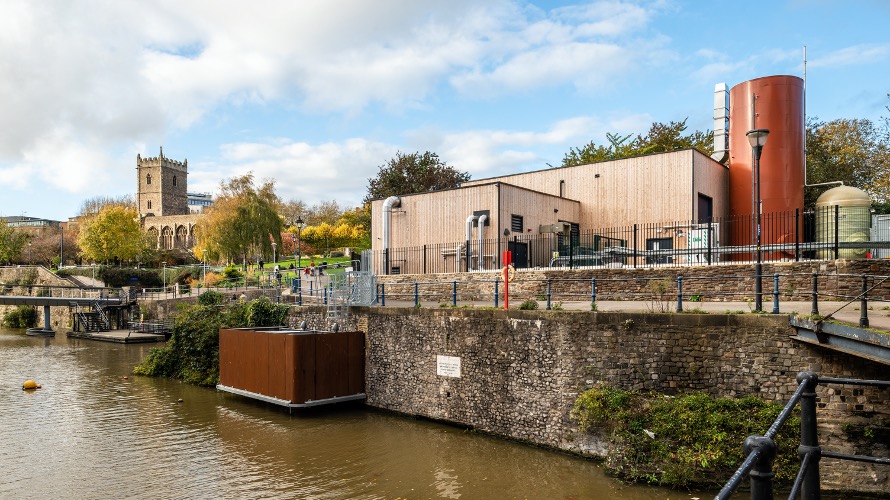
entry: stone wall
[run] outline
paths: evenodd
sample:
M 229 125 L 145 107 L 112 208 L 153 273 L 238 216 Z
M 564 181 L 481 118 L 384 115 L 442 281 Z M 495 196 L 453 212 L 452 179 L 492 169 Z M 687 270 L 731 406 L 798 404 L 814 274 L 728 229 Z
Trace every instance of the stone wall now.
M 626 389 L 645 389 L 668 393 L 699 390 L 714 396 L 741 396 L 749 394 L 784 404 L 796 388 L 796 373 L 813 369 L 823 376 L 886 379 L 886 366 L 792 341 L 787 315 L 700 315 L 389 308 L 354 308 L 349 319 L 341 322 L 341 328 L 367 331 L 367 404 L 374 407 L 463 425 L 502 436 L 567 451 L 596 456 L 605 454 L 605 443 L 595 434 L 578 432 L 568 415 L 579 393 L 602 381 Z M 819 386 L 820 438 L 826 449 L 879 456 L 890 456 L 886 440 L 849 440 L 849 431 L 875 425 L 887 427 L 884 419 L 890 418 L 890 395 L 887 390 L 855 387 Z M 822 459 L 823 486 L 890 492 L 886 467 Z M 305 318 L 312 329 L 326 329 L 322 308 L 294 308 L 293 325 Z M 461 377 L 437 376 L 437 355 L 460 357 Z
M 569 415 L 578 394 L 600 382 L 626 389 L 652 390 L 669 394 L 698 390 L 714 396 L 739 397 L 752 394 L 770 402 L 786 403 L 797 387 L 796 373 L 810 369 L 825 377 L 887 379 L 885 365 L 794 341 L 788 315 L 640 314 L 595 312 L 355 307 L 347 318 L 338 320 L 341 331 L 366 331 L 366 382 L 367 404 L 381 409 L 443 421 L 542 446 L 597 457 L 606 454 L 606 443 L 596 433 L 580 433 Z M 819 385 L 818 392 L 819 439 L 825 449 L 854 454 L 890 457 L 890 391 L 883 389 Z M 890 489 L 887 467 L 822 459 L 822 487 L 888 493 Z M 330 330 L 333 321 L 325 318 L 325 307 L 293 307 L 289 322 L 293 328 L 305 320 L 310 330 Z M 449 377 L 437 374 L 437 355 L 460 358 L 460 377 Z M 174 301 L 153 302 L 159 316 L 173 312 Z
M 39 289 L 30 285 L 64 286 L 71 287 L 77 286 L 66 278 L 58 276 L 42 266 L 11 266 L 9 267 L 0 267 L 0 284 L 6 285 L 0 291 L 0 295 L 36 295 Z M 70 329 L 70 317 L 68 307 L 50 307 L 50 321 L 53 329 Z M 7 312 L 18 306 L 0 305 L 0 321 Z M 43 326 L 43 309 L 38 307 L 38 325 Z
M 668 288 L 670 294 L 676 295 L 676 277 L 683 276 L 683 294 L 688 297 L 696 295 L 707 301 L 738 301 L 753 300 L 754 281 L 752 264 L 723 264 L 711 266 L 677 267 L 631 267 L 564 270 L 519 269 L 510 287 L 511 302 L 546 295 L 550 280 L 552 301 L 587 301 L 591 300 L 592 280 L 596 280 L 597 300 L 641 300 L 652 295 L 653 282 L 666 279 L 672 280 Z M 890 258 L 763 263 L 763 291 L 770 295 L 773 291 L 773 274 L 779 274 L 780 300 L 810 300 L 813 287 L 813 273 L 819 273 L 818 282 L 820 301 L 842 296 L 854 297 L 860 293 L 862 284 L 861 274 L 890 276 Z M 387 300 L 414 300 L 414 282 L 419 283 L 420 303 L 451 303 L 454 283 L 457 283 L 458 301 L 493 301 L 497 281 L 498 294 L 503 294 L 503 277 L 500 271 L 424 275 L 389 275 L 377 277 L 378 283 L 383 284 Z M 890 279 L 871 291 L 869 297 L 890 299 Z

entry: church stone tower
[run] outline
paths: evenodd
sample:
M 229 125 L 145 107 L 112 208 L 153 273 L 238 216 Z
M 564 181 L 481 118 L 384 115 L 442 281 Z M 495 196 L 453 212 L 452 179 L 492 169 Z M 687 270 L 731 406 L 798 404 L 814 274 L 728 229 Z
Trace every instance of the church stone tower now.
M 160 147 L 160 156 L 152 158 L 143 158 L 137 154 L 137 167 L 138 185 L 137 196 L 138 210 L 141 217 L 156 216 L 185 215 L 190 213 L 187 202 L 187 160 L 181 162 L 163 157 L 163 147 Z

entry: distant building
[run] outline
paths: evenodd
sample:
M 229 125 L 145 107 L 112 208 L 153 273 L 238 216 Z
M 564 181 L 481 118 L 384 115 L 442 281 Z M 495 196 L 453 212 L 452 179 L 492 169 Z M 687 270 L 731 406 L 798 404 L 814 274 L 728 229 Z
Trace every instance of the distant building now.
M 213 205 L 213 199 L 211 194 L 207 193 L 188 193 L 187 195 L 189 212 L 193 214 L 197 214 L 204 213 L 207 208 Z
M 144 230 L 156 239 L 158 249 L 167 250 L 176 249 L 187 250 L 195 244 L 194 227 L 202 215 L 190 210 L 187 188 L 187 160 L 179 161 L 164 157 L 161 147 L 159 157 L 142 157 L 137 154 L 137 205 Z
M 22 216 L 11 216 L 7 217 L 0 217 L 9 227 L 22 228 L 31 228 L 38 229 L 52 227 L 59 227 L 61 223 L 60 221 L 38 218 Z

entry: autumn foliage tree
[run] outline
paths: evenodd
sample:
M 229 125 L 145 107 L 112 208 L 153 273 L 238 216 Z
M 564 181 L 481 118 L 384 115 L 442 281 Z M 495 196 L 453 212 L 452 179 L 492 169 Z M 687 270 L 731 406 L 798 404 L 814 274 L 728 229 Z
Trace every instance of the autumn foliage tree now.
M 324 248 L 327 254 L 331 249 L 355 246 L 365 238 L 366 234 L 365 230 L 360 226 L 343 222 L 333 225 L 324 222 L 318 225 L 306 227 L 301 234 L 301 239 L 313 247 L 320 249 Z
M 86 216 L 81 223 L 79 232 L 78 241 L 82 256 L 88 260 L 105 263 L 131 261 L 141 254 L 145 246 L 146 242 L 140 227 L 139 215 L 135 208 L 129 206 L 113 204 L 109 204 L 100 208 L 94 215 Z
M 281 203 L 275 192 L 274 181 L 268 180 L 259 186 L 255 185 L 252 173 L 221 182 L 219 194 L 203 219 L 199 222 L 196 230 L 197 236 L 197 244 L 194 250 L 195 255 L 210 260 L 223 260 L 232 261 L 240 259 L 245 266 L 250 255 L 268 259 L 272 257 L 272 242 L 281 247 L 281 232 L 284 224 L 276 209 Z
M 0 220 L 0 264 L 10 264 L 18 257 L 26 245 L 29 238 L 28 234 L 8 226 L 6 220 Z

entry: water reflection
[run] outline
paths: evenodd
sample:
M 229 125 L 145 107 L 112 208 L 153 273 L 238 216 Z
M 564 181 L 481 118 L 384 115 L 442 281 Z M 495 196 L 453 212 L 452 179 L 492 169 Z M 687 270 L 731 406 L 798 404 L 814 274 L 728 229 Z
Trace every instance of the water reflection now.
M 360 405 L 295 413 L 235 396 L 175 382 L 130 375 L 133 366 L 148 353 L 149 345 L 125 346 L 58 337 L 54 339 L 28 337 L 20 332 L 0 329 L 0 471 L 0 498 L 356 498 L 360 499 L 421 498 L 469 499 L 550 498 L 570 499 L 607 498 L 690 498 L 687 493 L 627 486 L 605 477 L 596 463 L 495 438 L 457 428 L 363 409 Z M 29 378 L 44 385 L 42 390 L 23 392 L 20 384 Z

